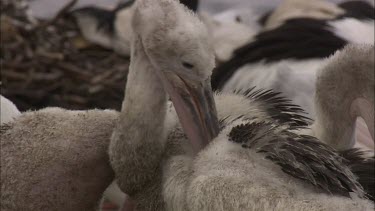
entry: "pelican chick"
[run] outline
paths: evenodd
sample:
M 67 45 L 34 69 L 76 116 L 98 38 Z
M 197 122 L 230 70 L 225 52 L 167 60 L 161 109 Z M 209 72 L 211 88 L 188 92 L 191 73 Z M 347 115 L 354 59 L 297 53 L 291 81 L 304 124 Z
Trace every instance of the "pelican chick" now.
M 366 193 L 354 174 L 339 152 L 323 143 L 316 138 L 302 133 L 309 122 L 300 108 L 273 91 L 251 89 L 246 92 L 240 92 L 232 94 L 220 94 L 214 98 L 209 85 L 211 71 L 214 64 L 214 53 L 206 29 L 196 16 L 173 0 L 164 0 L 158 1 L 145 0 L 138 1 L 133 21 L 132 61 L 129 74 L 130 83 L 128 83 L 120 117 L 112 135 L 109 151 L 110 159 L 120 188 L 134 199 L 138 210 L 233 210 L 237 209 L 256 210 L 329 210 L 333 209 L 346 210 L 371 210 L 375 205 L 367 198 Z M 169 131 L 167 125 L 168 119 L 167 94 L 171 97 L 181 126 Z

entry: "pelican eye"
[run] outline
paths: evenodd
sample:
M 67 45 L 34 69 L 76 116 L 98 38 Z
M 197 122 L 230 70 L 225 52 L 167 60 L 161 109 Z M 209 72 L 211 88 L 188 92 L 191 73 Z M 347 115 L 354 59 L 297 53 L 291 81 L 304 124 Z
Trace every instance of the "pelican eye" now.
M 235 18 L 236 22 L 241 23 L 242 22 L 242 18 L 240 16 L 236 16 Z
M 194 68 L 194 65 L 190 63 L 186 62 L 182 62 L 182 64 L 185 68 L 190 69 Z

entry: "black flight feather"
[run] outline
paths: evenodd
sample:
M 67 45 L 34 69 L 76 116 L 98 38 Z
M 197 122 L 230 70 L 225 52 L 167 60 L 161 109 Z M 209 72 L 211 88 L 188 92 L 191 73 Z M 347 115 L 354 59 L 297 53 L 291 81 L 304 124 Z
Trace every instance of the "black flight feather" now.
M 282 96 L 280 92 L 276 92 L 272 90 L 258 89 L 258 90 L 254 87 L 244 91 L 235 91 L 236 94 L 241 94 L 250 99 L 252 103 L 255 102 L 263 109 L 266 111 L 269 116 L 279 124 L 289 125 L 289 129 L 303 128 L 311 124 L 312 120 L 305 116 L 305 111 L 299 106 L 294 104 L 287 98 Z
M 352 149 L 341 152 L 341 156 L 345 158 L 346 163 L 354 174 L 356 175 L 360 184 L 361 184 L 365 191 L 369 199 L 375 201 L 375 157 L 373 156 L 371 157 L 367 156 L 366 158 L 365 152 L 360 150 L 361 149 Z
M 336 194 L 349 197 L 351 192 L 355 192 L 361 197 L 365 197 L 365 194 L 360 183 L 356 179 L 356 177 L 346 164 L 345 159 L 338 154 L 334 149 L 325 144 L 320 142 L 312 136 L 298 135 L 266 122 L 255 122 L 239 125 L 233 128 L 229 134 L 229 140 L 241 144 L 242 147 L 256 150 L 256 152 L 265 154 L 265 157 L 281 167 L 282 171 L 294 177 L 308 182 L 312 185 L 321 189 L 328 193 Z
M 191 10 L 195 12 L 198 10 L 199 2 L 199 0 L 180 0 L 180 3 L 184 4 L 187 7 Z
M 255 36 L 255 40 L 235 50 L 232 58 L 214 69 L 212 77 L 212 86 L 214 90 L 220 90 L 226 82 L 235 72 L 239 68 L 247 64 L 263 61 L 266 63 L 275 62 L 286 59 L 292 59 L 299 60 L 315 58 L 324 58 L 329 56 L 338 50 L 344 47 L 347 43 L 345 40 L 335 35 L 331 30 L 326 21 L 309 18 L 300 18 L 296 19 L 291 19 L 287 21 L 282 25 L 272 30 L 262 32 Z
M 341 3 L 338 6 L 345 10 L 345 13 L 341 16 L 338 18 L 342 18 L 349 17 L 359 19 L 370 19 L 374 20 L 375 18 L 375 13 L 374 8 L 370 3 L 363 1 L 349 1 Z

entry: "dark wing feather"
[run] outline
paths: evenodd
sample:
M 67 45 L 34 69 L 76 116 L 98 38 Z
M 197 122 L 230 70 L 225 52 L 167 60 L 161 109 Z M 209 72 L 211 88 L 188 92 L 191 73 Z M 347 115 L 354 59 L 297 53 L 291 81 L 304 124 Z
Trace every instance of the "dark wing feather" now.
M 342 157 L 344 157 L 347 165 L 348 165 L 351 170 L 358 178 L 359 183 L 361 184 L 367 194 L 368 198 L 374 201 L 375 201 L 375 158 L 374 156 L 370 157 L 365 155 L 365 152 L 364 152 L 359 149 L 349 149 L 351 150 L 347 150 L 340 153 Z
M 356 177 L 346 164 L 343 158 L 332 148 L 320 142 L 316 138 L 309 136 L 301 136 L 293 133 L 287 130 L 282 130 L 278 127 L 274 127 L 271 123 L 258 122 L 239 125 L 233 128 L 229 135 L 229 140 L 241 144 L 242 147 L 255 149 L 259 153 L 265 154 L 266 158 L 279 165 L 284 172 L 294 177 L 308 182 L 314 186 L 318 187 L 327 192 L 345 196 L 349 196 L 349 192 L 355 192 L 361 197 L 365 197 L 362 187 L 357 181 Z
M 180 2 L 186 6 L 186 7 L 195 12 L 197 11 L 199 4 L 199 0 L 180 0 Z
M 347 1 L 340 4 L 339 3 L 339 7 L 343 8 L 345 11 L 345 13 L 340 17 L 338 18 L 350 17 L 358 19 L 375 19 L 374 7 L 369 3 L 364 1 Z
M 298 60 L 314 58 L 324 58 L 329 56 L 346 45 L 347 42 L 334 34 L 330 29 L 327 21 L 308 18 L 299 18 L 297 19 L 291 19 L 287 21 L 282 25 L 272 30 L 261 32 L 256 36 L 254 41 L 247 44 L 235 51 L 233 58 L 217 67 L 213 72 L 212 79 L 212 86 L 214 90 L 220 90 L 226 82 L 235 72 L 239 68 L 247 64 L 253 63 L 261 61 L 268 62 L 274 62 L 286 59 L 293 59 Z
M 258 89 L 257 91 L 254 87 L 244 91 L 235 91 L 236 94 L 241 94 L 245 96 L 253 102 L 261 105 L 260 107 L 266 111 L 271 118 L 280 124 L 285 124 L 289 125 L 291 129 L 303 128 L 311 124 L 312 120 L 304 115 L 306 115 L 303 109 L 299 106 L 294 104 L 288 99 L 282 96 L 280 92 L 276 92 L 272 90 Z

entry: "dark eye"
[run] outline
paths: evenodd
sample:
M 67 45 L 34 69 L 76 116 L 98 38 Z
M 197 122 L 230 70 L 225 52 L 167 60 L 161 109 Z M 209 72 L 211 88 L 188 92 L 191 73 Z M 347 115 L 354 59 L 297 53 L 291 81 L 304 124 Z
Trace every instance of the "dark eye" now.
M 240 16 L 236 16 L 235 20 L 237 21 L 235 22 L 241 23 L 242 21 L 241 17 Z
M 186 62 L 182 62 L 182 64 L 185 68 L 190 69 L 194 68 L 194 65 L 190 63 Z

